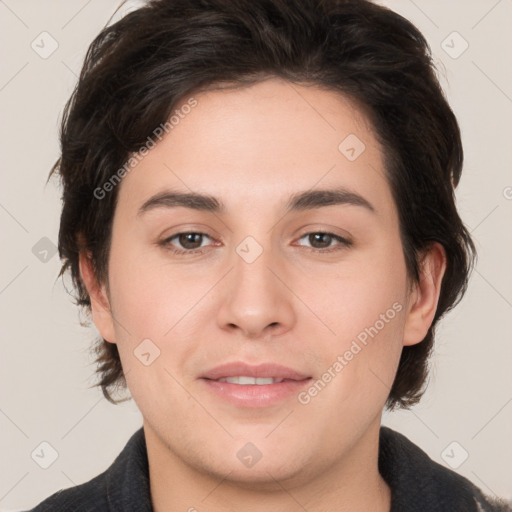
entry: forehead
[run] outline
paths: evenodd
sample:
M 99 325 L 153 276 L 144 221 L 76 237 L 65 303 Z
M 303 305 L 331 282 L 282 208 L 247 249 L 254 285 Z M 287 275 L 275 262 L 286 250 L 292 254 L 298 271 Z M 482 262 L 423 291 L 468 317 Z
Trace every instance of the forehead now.
M 175 106 L 172 126 L 162 140 L 157 143 L 123 180 L 120 192 L 119 203 L 129 202 L 135 209 L 155 193 L 169 189 L 209 194 L 221 198 L 228 211 L 231 206 L 255 211 L 285 201 L 295 192 L 317 188 L 342 187 L 366 196 L 370 203 L 390 207 L 391 195 L 385 175 L 381 149 L 363 112 L 339 93 L 314 86 L 297 85 L 280 79 L 271 79 L 241 88 L 210 89 L 184 98 Z

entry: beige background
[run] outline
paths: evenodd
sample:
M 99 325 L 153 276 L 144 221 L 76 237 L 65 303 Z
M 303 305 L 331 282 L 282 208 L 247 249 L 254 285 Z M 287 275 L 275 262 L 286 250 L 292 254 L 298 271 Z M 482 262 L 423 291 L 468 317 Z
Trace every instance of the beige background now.
M 44 1 L 0 0 L 0 33 L 2 52 L 0 82 L 2 186 L 0 190 L 1 255 L 0 296 L 1 319 L 0 398 L 0 460 L 0 510 L 28 509 L 56 490 L 86 481 L 107 468 L 142 421 L 133 402 L 113 407 L 92 384 L 94 367 L 87 351 L 96 330 L 79 327 L 78 314 L 58 277 L 59 256 L 42 252 L 57 242 L 61 195 L 55 183 L 45 184 L 47 174 L 58 155 L 57 131 L 64 104 L 72 90 L 88 45 L 114 12 L 119 0 Z M 465 172 L 457 197 L 462 216 L 477 241 L 480 257 L 466 299 L 439 328 L 429 390 L 421 404 L 410 411 L 384 415 L 384 423 L 406 434 L 439 462 L 460 463 L 466 451 L 469 456 L 456 470 L 487 492 L 512 499 L 512 202 L 512 58 L 512 0 L 445 1 L 403 0 L 384 2 L 415 23 L 426 36 L 442 72 L 442 83 L 461 124 L 466 154 Z M 30 455 L 45 440 L 58 452 L 58 457 L 48 469 L 42 469 Z M 39 52 L 51 50 L 52 40 L 41 32 L 47 31 L 59 47 L 44 60 L 30 45 L 39 45 Z

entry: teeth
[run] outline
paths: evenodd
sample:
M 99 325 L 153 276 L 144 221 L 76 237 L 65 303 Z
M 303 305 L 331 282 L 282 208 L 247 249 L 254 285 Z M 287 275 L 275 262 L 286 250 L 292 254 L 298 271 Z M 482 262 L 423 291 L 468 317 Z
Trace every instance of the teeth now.
M 219 382 L 225 382 L 234 384 L 245 385 L 267 385 L 281 382 L 285 379 L 263 378 L 256 378 L 248 376 L 233 376 L 235 377 L 230 377 L 218 379 Z

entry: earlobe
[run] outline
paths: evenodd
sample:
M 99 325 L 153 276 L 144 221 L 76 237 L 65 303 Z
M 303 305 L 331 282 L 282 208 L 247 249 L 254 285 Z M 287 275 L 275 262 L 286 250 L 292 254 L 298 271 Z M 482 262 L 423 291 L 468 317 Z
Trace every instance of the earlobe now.
M 447 264 L 445 251 L 441 244 L 436 242 L 432 244 L 424 255 L 420 263 L 419 274 L 420 272 L 419 281 L 414 283 L 410 298 L 409 306 L 404 329 L 403 346 L 419 344 L 425 337 L 431 325 L 435 315 L 440 294 L 443 277 L 445 273 Z
M 95 274 L 92 261 L 90 255 L 85 250 L 81 250 L 79 258 L 79 263 L 80 275 L 89 295 L 91 303 L 91 312 L 93 321 L 103 339 L 114 344 L 116 340 L 113 319 L 109 302 L 104 285 L 100 285 Z

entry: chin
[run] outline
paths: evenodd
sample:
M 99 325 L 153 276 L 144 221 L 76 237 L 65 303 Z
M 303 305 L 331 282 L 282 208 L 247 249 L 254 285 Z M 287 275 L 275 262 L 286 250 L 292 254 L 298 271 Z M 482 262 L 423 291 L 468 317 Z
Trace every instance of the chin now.
M 226 483 L 229 482 L 233 485 L 245 489 L 249 489 L 260 492 L 273 492 L 281 490 L 285 487 L 290 487 L 284 482 L 298 482 L 302 480 L 301 473 L 305 471 L 303 467 L 293 467 L 288 463 L 284 466 L 282 461 L 273 463 L 264 463 L 261 459 L 258 464 L 252 468 L 241 468 L 237 466 L 229 469 L 224 466 L 218 468 L 225 480 Z M 307 482 L 307 478 L 302 478 Z M 228 476 L 225 475 L 229 472 Z

